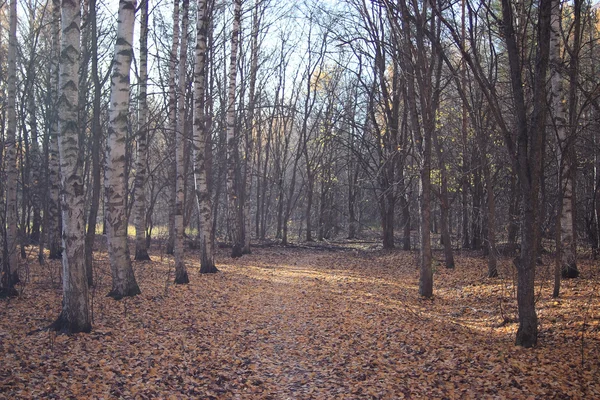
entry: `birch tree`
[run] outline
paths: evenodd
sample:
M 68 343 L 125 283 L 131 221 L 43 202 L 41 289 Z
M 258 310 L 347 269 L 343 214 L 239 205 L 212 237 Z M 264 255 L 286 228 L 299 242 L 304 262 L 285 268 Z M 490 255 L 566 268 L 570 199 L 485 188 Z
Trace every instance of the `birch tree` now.
M 241 207 L 238 190 L 236 183 L 236 169 L 238 158 L 238 137 L 236 132 L 235 115 L 235 99 L 237 72 L 237 59 L 239 43 L 239 39 L 241 15 L 241 0 L 234 0 L 234 13 L 233 26 L 231 34 L 231 51 L 228 78 L 227 132 L 227 182 L 228 204 L 228 223 L 232 241 L 232 247 L 231 256 L 235 258 L 242 256 L 242 251 L 243 245 L 242 240 L 240 218 Z
M 16 0 L 11 0 L 9 14 L 9 37 L 8 60 L 7 93 L 7 124 L 5 144 L 6 148 L 6 177 L 7 181 L 6 198 L 6 252 L 8 259 L 4 261 L 4 269 L 1 281 L 3 295 L 13 296 L 17 294 L 14 285 L 19 282 L 18 271 L 18 258 L 17 247 L 18 243 L 17 220 L 17 185 L 18 175 L 16 155 L 16 131 L 17 127 L 16 106 L 16 82 L 17 8 Z
M 561 23 L 562 9 L 560 0 L 552 0 L 552 9 L 550 45 L 550 69 L 552 120 L 554 130 L 556 134 L 558 151 L 557 158 L 559 168 L 558 172 L 560 201 L 557 235 L 557 273 L 555 278 L 554 297 L 559 295 L 561 275 L 565 277 L 576 277 L 578 273 L 576 262 L 576 247 L 573 220 L 573 213 L 574 207 L 573 200 L 574 196 L 573 163 L 572 138 L 569 134 L 569 122 L 567 110 L 567 104 L 564 94 L 563 76 L 561 74 L 562 65 L 561 48 Z
M 195 187 L 199 210 L 200 222 L 199 230 L 200 258 L 200 273 L 213 273 L 218 271 L 214 263 L 213 254 L 214 245 L 212 232 L 213 226 L 211 195 L 208 185 L 207 162 L 210 149 L 210 134 L 206 128 L 205 105 L 206 60 L 207 46 L 207 29 L 209 20 L 207 0 L 198 0 L 197 11 L 197 32 L 195 53 L 194 78 L 194 113 L 193 136 L 195 163 Z
M 63 0 L 61 7 L 61 42 L 59 61 L 59 83 L 58 116 L 60 167 L 62 198 L 63 240 L 62 270 L 63 280 L 63 291 L 62 312 L 51 328 L 65 333 L 88 332 L 92 329 L 88 303 L 88 286 L 85 268 L 85 228 L 84 211 L 85 201 L 82 171 L 83 155 L 79 140 L 78 111 L 78 95 L 80 52 L 80 0 Z
M 175 244 L 174 248 L 175 264 L 175 283 L 182 284 L 189 283 L 189 280 L 185 264 L 183 260 L 184 220 L 183 210 L 184 204 L 184 141 L 185 109 L 186 103 L 185 98 L 186 92 L 187 40 L 189 0 L 182 0 L 182 18 L 180 47 L 179 68 L 179 82 L 178 99 L 177 104 L 178 108 L 175 137 L 176 182 L 176 191 L 175 214 Z
M 135 278 L 130 259 L 127 240 L 126 185 L 125 178 L 126 156 L 126 138 L 128 121 L 130 88 L 130 70 L 133 53 L 132 47 L 134 23 L 134 16 L 136 8 L 135 0 L 120 0 L 117 24 L 117 39 L 115 45 L 113 67 L 111 79 L 111 90 L 109 108 L 109 122 L 105 177 L 105 187 L 106 217 L 108 240 L 108 247 L 112 277 L 112 289 L 108 295 L 116 299 L 139 294 L 140 290 Z

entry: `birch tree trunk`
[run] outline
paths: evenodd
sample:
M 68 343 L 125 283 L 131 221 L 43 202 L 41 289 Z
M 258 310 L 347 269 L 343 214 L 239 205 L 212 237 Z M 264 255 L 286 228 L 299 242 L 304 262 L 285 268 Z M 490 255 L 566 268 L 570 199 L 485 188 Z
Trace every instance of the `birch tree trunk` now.
M 52 21 L 52 48 L 50 84 L 51 116 L 48 148 L 49 154 L 48 177 L 48 199 L 47 210 L 48 214 L 46 218 L 47 222 L 46 236 L 48 243 L 50 259 L 60 259 L 62 256 L 61 233 L 60 198 L 60 167 L 58 137 L 58 92 L 59 70 L 60 40 L 60 0 L 53 0 Z
M 194 88 L 194 119 L 193 130 L 195 165 L 195 186 L 200 218 L 199 235 L 199 241 L 201 252 L 200 273 L 214 273 L 218 271 L 214 264 L 213 253 L 214 246 L 212 232 L 213 226 L 211 200 L 211 193 L 208 185 L 207 162 L 208 157 L 207 152 L 210 148 L 207 144 L 210 139 L 209 133 L 206 129 L 204 108 L 205 101 L 206 64 L 207 42 L 208 12 L 206 0 L 199 0 L 197 8 L 197 33 L 195 53 Z
M 85 266 L 85 233 L 84 210 L 85 194 L 82 175 L 83 155 L 79 141 L 78 110 L 78 94 L 80 54 L 80 4 L 78 0 L 63 1 L 61 8 L 61 44 L 59 62 L 59 84 L 58 117 L 60 164 L 61 188 L 62 194 L 63 244 L 62 264 L 63 268 L 63 293 L 62 312 L 56 321 L 51 325 L 52 329 L 66 333 L 87 332 L 91 331 L 91 324 L 88 303 L 88 287 Z
M 178 104 L 178 112 L 176 126 L 175 149 L 176 171 L 176 194 L 174 227 L 175 231 L 174 255 L 175 257 L 175 283 L 180 284 L 190 283 L 185 264 L 183 260 L 184 220 L 183 210 L 184 204 L 184 140 L 185 108 L 186 104 L 185 99 L 186 86 L 187 40 L 189 0 L 182 0 L 182 15 L 181 36 L 179 66 L 179 88 L 177 106 Z
M 16 113 L 16 54 L 17 38 L 16 34 L 17 26 L 17 7 L 16 0 L 11 0 L 9 14 L 9 36 L 7 90 L 7 124 L 5 144 L 6 148 L 6 177 L 7 181 L 6 198 L 6 253 L 9 257 L 5 260 L 1 284 L 3 295 L 13 296 L 18 295 L 14 285 L 19 282 L 18 269 L 18 255 L 17 250 L 18 242 L 17 219 L 17 192 L 18 176 L 16 154 L 16 130 L 17 126 Z
M 228 79 L 227 135 L 227 181 L 228 203 L 228 223 L 231 234 L 232 242 L 232 247 L 231 256 L 235 258 L 242 256 L 243 243 L 241 242 L 240 209 L 241 206 L 238 191 L 236 184 L 236 154 L 238 151 L 238 138 L 236 133 L 235 118 L 235 97 L 237 73 L 237 61 L 239 38 L 241 15 L 241 0 L 234 0 L 234 13 L 233 26 L 231 35 L 231 52 Z
M 148 75 L 147 68 L 148 46 L 148 0 L 141 0 L 140 32 L 139 75 L 139 86 L 138 103 L 139 107 L 138 116 L 138 130 L 135 185 L 135 227 L 136 231 L 135 260 L 141 261 L 150 260 L 146 243 L 146 231 L 147 227 L 146 214 L 146 190 L 145 185 L 147 177 L 146 165 L 147 161 L 148 117 L 147 92 L 147 85 Z
M 126 140 L 128 120 L 130 91 L 129 76 L 133 52 L 132 47 L 134 23 L 134 16 L 136 7 L 135 0 L 120 0 L 117 24 L 117 37 L 114 53 L 114 60 L 111 81 L 111 91 L 109 107 L 109 122 L 105 177 L 105 201 L 109 256 L 112 276 L 112 288 L 108 296 L 118 299 L 128 296 L 133 296 L 140 293 L 133 271 L 129 254 L 127 238 L 126 187 L 125 177 L 126 157 Z
M 572 278 L 578 276 L 576 261 L 576 251 L 573 218 L 573 165 L 571 143 L 573 139 L 569 135 L 567 110 L 564 96 L 563 79 L 560 72 L 562 64 L 561 51 L 561 30 L 560 26 L 561 16 L 561 0 L 552 0 L 552 8 L 550 46 L 550 69 L 552 120 L 557 138 L 558 150 L 557 154 L 559 169 L 558 173 L 559 185 L 559 192 L 561 196 L 561 202 L 559 208 L 559 225 L 557 235 L 557 248 L 558 252 L 557 263 L 557 273 L 555 278 L 554 297 L 558 297 L 560 288 L 560 276 Z

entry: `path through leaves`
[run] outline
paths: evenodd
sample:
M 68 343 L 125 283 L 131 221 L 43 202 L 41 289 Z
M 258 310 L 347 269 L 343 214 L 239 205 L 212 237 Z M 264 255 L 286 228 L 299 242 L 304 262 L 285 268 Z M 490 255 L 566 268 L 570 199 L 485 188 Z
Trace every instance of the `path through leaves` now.
M 348 399 L 461 398 L 600 398 L 600 313 L 598 295 L 598 266 L 582 263 L 582 278 L 564 283 L 564 294 L 558 302 L 550 298 L 550 283 L 540 280 L 538 307 L 541 326 L 540 346 L 530 350 L 513 346 L 516 312 L 510 262 L 504 261 L 501 279 L 484 279 L 485 261 L 474 257 L 458 257 L 456 270 L 435 269 L 435 300 L 421 300 L 417 295 L 418 274 L 415 253 L 398 252 L 388 253 L 351 250 L 328 251 L 305 249 L 266 248 L 234 261 L 219 253 L 220 273 L 203 277 L 191 271 L 191 285 L 172 286 L 173 259 L 154 254 L 154 262 L 134 264 L 143 295 L 117 302 L 105 297 L 111 284 L 105 259 L 98 261 L 99 283 L 94 295 L 94 328 L 90 335 L 59 336 L 38 329 L 49 324 L 60 310 L 60 288 L 50 282 L 49 268 L 59 269 L 58 264 L 42 268 L 30 262 L 29 281 L 21 297 L 0 304 L 0 395 L 1 399 L 30 398 L 113 398 L 136 399 L 168 398 L 231 399 Z M 187 265 L 198 271 L 192 253 Z

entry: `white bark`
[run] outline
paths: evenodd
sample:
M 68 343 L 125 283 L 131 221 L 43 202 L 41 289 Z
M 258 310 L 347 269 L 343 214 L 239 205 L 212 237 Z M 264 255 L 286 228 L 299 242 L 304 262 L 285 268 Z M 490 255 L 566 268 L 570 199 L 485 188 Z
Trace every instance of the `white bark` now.
M 575 238 L 573 230 L 573 201 L 572 158 L 571 139 L 569 135 L 566 103 L 564 95 L 563 79 L 560 72 L 562 63 L 561 52 L 561 33 L 560 29 L 561 11 L 560 0 L 554 0 L 552 7 L 550 47 L 550 72 L 552 108 L 552 116 L 558 144 L 559 186 L 561 190 L 561 201 L 558 237 L 560 250 L 559 260 L 561 272 L 565 274 L 572 269 L 576 270 L 576 255 Z
M 119 5 L 117 32 L 111 81 L 111 91 L 109 107 L 109 122 L 105 176 L 105 188 L 106 194 L 105 201 L 109 256 L 112 276 L 112 289 L 108 296 L 118 299 L 128 296 L 133 296 L 140 293 L 133 271 L 129 254 L 127 239 L 126 185 L 125 178 L 126 156 L 126 138 L 128 121 L 130 88 L 129 81 L 131 64 L 133 52 L 132 47 L 134 23 L 135 0 L 120 0 Z
M 176 168 L 176 192 L 175 215 L 175 243 L 174 250 L 176 275 L 175 282 L 180 284 L 189 283 L 189 279 L 183 258 L 184 224 L 183 218 L 184 198 L 184 137 L 185 115 L 186 76 L 187 56 L 187 36 L 188 24 L 189 0 L 182 0 L 182 19 L 180 48 L 179 71 L 178 113 L 176 127 L 176 146 L 175 150 Z
M 210 151 L 210 134 L 206 129 L 204 108 L 205 104 L 205 89 L 208 17 L 206 0 L 198 0 L 197 13 L 197 33 L 195 55 L 194 86 L 194 119 L 193 130 L 195 166 L 195 186 L 200 218 L 199 239 L 201 251 L 201 273 L 212 273 L 217 272 L 213 256 L 214 247 L 212 231 L 213 225 L 212 215 L 211 196 L 208 186 L 207 167 L 206 163 L 208 158 L 207 151 Z
M 239 43 L 239 38 L 241 14 L 241 0 L 234 0 L 234 15 L 231 40 L 231 52 L 229 70 L 227 121 L 227 181 L 228 203 L 228 221 L 232 242 L 232 257 L 240 257 L 242 254 L 241 232 L 240 215 L 240 205 L 238 190 L 235 177 L 237 164 L 238 143 L 235 126 L 235 97 L 237 73 L 237 59 Z
M 88 286 L 85 268 L 85 236 L 84 203 L 85 199 L 82 174 L 83 156 L 79 143 L 78 108 L 78 93 L 80 54 L 80 4 L 78 0 L 63 1 L 61 9 L 61 45 L 59 61 L 59 84 L 58 117 L 61 187 L 62 196 L 63 252 L 62 256 L 63 274 L 63 302 L 62 313 L 54 324 L 54 329 L 66 332 L 88 332 L 91 328 L 88 304 Z
M 17 192 L 18 174 L 16 160 L 16 130 L 17 126 L 16 113 L 16 52 L 17 38 L 16 34 L 17 22 L 17 7 L 16 0 L 11 0 L 9 14 L 9 36 L 7 90 L 7 124 L 5 144 L 6 148 L 6 177 L 7 181 L 6 198 L 6 242 L 8 258 L 8 265 L 3 272 L 1 281 L 1 285 L 6 294 L 15 295 L 14 285 L 18 282 L 18 253 L 17 249 L 18 243 L 17 220 Z

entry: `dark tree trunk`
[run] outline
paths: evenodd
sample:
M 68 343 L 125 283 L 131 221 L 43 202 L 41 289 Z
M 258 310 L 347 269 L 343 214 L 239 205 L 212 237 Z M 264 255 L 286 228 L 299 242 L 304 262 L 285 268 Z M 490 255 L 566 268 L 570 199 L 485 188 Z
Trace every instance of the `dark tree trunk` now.
M 542 157 L 546 110 L 546 79 L 549 61 L 550 21 L 552 0 L 540 0 L 539 6 L 538 35 L 538 51 L 535 68 L 533 95 L 533 110 L 529 124 L 527 119 L 522 77 L 520 54 L 514 29 L 512 3 L 508 0 L 502 0 L 503 28 L 510 68 L 510 74 L 516 118 L 517 137 L 516 150 L 516 163 L 522 195 L 524 215 L 520 257 L 516 260 L 518 285 L 517 297 L 519 316 L 519 326 L 516 338 L 516 344 L 525 347 L 531 347 L 537 345 L 538 328 L 535 307 L 535 272 L 540 232 L 540 195 L 542 171 Z

